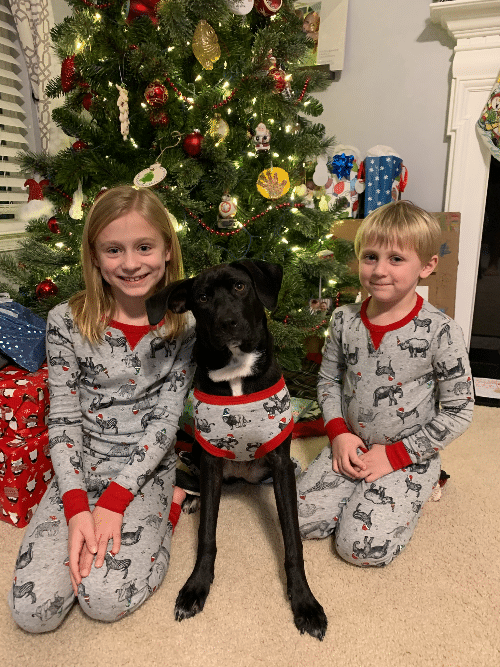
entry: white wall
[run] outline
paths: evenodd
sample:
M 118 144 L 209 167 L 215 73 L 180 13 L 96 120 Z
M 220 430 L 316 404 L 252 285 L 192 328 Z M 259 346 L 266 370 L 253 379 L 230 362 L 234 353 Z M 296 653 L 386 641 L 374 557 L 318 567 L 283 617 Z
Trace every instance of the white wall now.
M 324 112 L 319 120 L 325 125 L 328 135 L 335 135 L 338 143 L 352 145 L 360 149 L 363 158 L 372 146 L 379 144 L 391 146 L 402 158 L 409 172 L 408 185 L 403 196 L 430 211 L 444 211 L 444 201 L 448 140 L 446 136 L 447 111 L 454 40 L 440 27 L 430 22 L 429 0 L 349 0 L 344 68 L 338 81 L 334 81 L 327 91 L 316 95 L 324 105 Z

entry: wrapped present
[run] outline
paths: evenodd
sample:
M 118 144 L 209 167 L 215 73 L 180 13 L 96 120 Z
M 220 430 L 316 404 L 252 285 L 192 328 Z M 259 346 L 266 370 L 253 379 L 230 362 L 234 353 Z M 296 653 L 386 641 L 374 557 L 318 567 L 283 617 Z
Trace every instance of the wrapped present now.
M 20 366 L 32 372 L 40 368 L 46 357 L 45 342 L 45 334 L 46 324 L 44 320 L 33 313 L 27 308 L 9 299 L 7 295 L 1 295 L 0 304 L 0 351 Z
M 9 441 L 18 438 L 30 438 L 45 430 L 48 416 L 49 406 L 48 373 L 46 363 L 40 369 L 33 373 L 12 365 L 6 366 L 0 370 L 0 393 L 2 400 L 0 406 L 0 437 Z
M 364 161 L 365 175 L 364 213 L 365 217 L 372 211 L 387 203 L 398 200 L 406 185 L 407 179 L 407 171 L 403 164 L 402 158 L 391 147 L 379 145 L 369 150 Z
M 20 528 L 25 527 L 29 522 L 48 485 L 53 473 L 50 457 L 48 430 L 46 426 L 44 430 L 30 437 L 16 437 L 12 439 L 7 436 L 0 437 L 0 519 Z
M 496 82 L 482 111 L 481 115 L 476 124 L 477 130 L 479 135 L 484 142 L 491 154 L 498 160 L 500 160 L 500 76 Z
M 328 168 L 331 174 L 325 186 L 326 194 L 330 197 L 329 202 L 329 208 L 332 209 L 342 200 L 344 211 L 352 218 L 357 218 L 359 209 L 359 194 L 363 192 L 365 187 L 364 180 L 361 179 L 359 170 L 361 163 L 359 150 L 353 146 L 341 145 L 335 148 L 336 152 L 328 162 Z

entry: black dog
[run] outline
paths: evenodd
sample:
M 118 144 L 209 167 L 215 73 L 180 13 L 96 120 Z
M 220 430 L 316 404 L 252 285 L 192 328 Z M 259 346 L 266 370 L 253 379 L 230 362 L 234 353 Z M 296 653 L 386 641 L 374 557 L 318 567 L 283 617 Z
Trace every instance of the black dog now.
M 323 609 L 312 594 L 305 576 L 302 545 L 298 525 L 296 487 L 293 464 L 290 458 L 291 429 L 294 421 L 278 418 L 290 406 L 289 397 L 273 352 L 273 339 L 269 332 L 264 308 L 275 310 L 283 274 L 280 266 L 261 261 L 242 260 L 231 264 L 224 264 L 205 270 L 196 277 L 173 283 L 147 301 L 147 310 L 150 324 L 158 324 L 168 309 L 177 314 L 191 310 L 196 320 L 196 342 L 194 355 L 197 366 L 194 381 L 196 399 L 201 393 L 215 397 L 215 402 L 224 403 L 219 397 L 233 397 L 233 402 L 243 395 L 258 393 L 265 396 L 263 406 L 267 423 L 275 419 L 285 436 L 282 443 L 268 452 L 261 442 L 247 444 L 249 461 L 235 462 L 233 450 L 240 437 L 238 428 L 250 421 L 239 415 L 233 418 L 223 416 L 225 430 L 206 441 L 213 419 L 204 420 L 195 437 L 204 447 L 199 447 L 201 506 L 197 559 L 193 572 L 178 595 L 175 608 L 176 620 L 182 620 L 202 611 L 213 580 L 216 551 L 216 529 L 223 476 L 240 477 L 256 483 L 272 474 L 277 508 L 284 541 L 287 590 L 297 628 L 321 640 L 326 632 L 327 619 Z M 264 391 L 278 386 L 282 391 L 271 394 Z M 201 408 L 201 400 L 195 406 Z

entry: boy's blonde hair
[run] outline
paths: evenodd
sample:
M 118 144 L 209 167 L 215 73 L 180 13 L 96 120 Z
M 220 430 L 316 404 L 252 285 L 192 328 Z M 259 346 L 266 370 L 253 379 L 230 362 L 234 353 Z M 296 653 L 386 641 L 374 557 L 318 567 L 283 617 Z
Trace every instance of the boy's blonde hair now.
M 357 231 L 354 243 L 356 256 L 359 260 L 362 248 L 372 243 L 383 246 L 397 245 L 402 248 L 410 248 L 415 250 L 423 264 L 427 263 L 432 257 L 438 253 L 441 229 L 438 220 L 431 214 L 411 202 L 402 200 L 384 205 L 371 212 L 361 224 Z
M 147 188 L 138 188 L 128 185 L 123 185 L 107 190 L 97 198 L 87 215 L 82 236 L 81 260 L 85 289 L 72 297 L 69 302 L 75 322 L 82 336 L 86 338 L 92 343 L 98 342 L 106 326 L 113 317 L 115 302 L 110 286 L 103 280 L 100 270 L 93 262 L 96 240 L 101 231 L 115 220 L 133 211 L 145 218 L 163 237 L 170 259 L 166 264 L 164 277 L 156 287 L 156 292 L 171 282 L 183 278 L 183 267 L 180 246 L 168 212 L 156 195 Z M 185 316 L 169 313 L 160 332 L 164 337 L 175 338 L 185 326 Z

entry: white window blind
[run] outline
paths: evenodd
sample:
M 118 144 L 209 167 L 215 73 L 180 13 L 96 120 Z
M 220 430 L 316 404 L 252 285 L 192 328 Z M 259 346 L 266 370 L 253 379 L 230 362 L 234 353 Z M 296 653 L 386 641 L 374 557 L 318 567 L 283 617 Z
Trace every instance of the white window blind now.
M 14 219 L 17 208 L 27 201 L 27 191 L 23 188 L 25 180 L 21 173 L 15 157 L 19 151 L 33 146 L 33 118 L 30 89 L 23 55 L 21 49 L 16 28 L 8 0 L 0 0 L 0 233 L 4 234 L 15 231 Z

